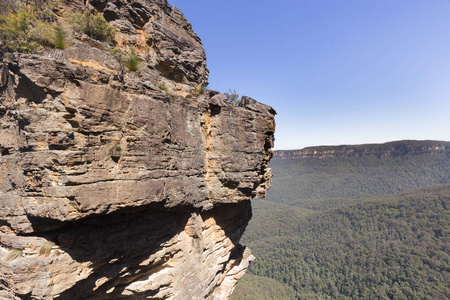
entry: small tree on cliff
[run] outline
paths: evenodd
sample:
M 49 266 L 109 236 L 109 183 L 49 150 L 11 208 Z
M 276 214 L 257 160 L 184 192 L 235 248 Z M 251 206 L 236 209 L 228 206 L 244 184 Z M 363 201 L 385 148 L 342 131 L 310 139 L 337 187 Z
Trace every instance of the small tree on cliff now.
M 118 78 L 119 82 L 123 82 L 124 78 L 125 66 L 125 61 L 124 56 L 120 48 L 114 48 L 109 51 L 112 56 L 114 57 L 116 61 L 119 65 L 119 71 Z
M 239 98 L 239 94 L 235 91 L 237 90 L 231 90 L 231 88 L 230 87 L 229 91 L 224 93 L 224 94 L 227 98 L 228 101 L 235 105 L 238 105 L 240 103 L 241 99 Z
M 119 48 L 114 48 L 109 51 L 119 65 L 119 71 L 118 80 L 123 83 L 124 79 L 125 68 L 129 69 L 131 71 L 136 72 L 141 68 L 142 64 L 142 62 L 136 53 L 134 49 L 135 48 L 130 48 L 128 54 L 126 55 L 123 54 L 121 49 Z

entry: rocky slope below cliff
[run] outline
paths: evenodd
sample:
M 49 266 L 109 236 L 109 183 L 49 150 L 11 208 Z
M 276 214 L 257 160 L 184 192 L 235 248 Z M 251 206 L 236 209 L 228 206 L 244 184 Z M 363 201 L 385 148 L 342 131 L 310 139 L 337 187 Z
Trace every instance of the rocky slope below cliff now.
M 250 199 L 264 196 L 271 183 L 271 172 L 267 165 L 273 154 L 274 110 L 245 96 L 239 106 L 232 105 L 223 94 L 212 91 L 198 92 L 198 86 L 207 83 L 208 73 L 204 51 L 200 40 L 182 14 L 164 0 L 112 1 L 96 0 L 92 1 L 62 1 L 54 10 L 57 21 L 70 30 L 65 15 L 81 10 L 100 12 L 116 31 L 116 47 L 126 52 L 131 45 L 143 63 L 138 72 L 126 71 L 123 78 L 118 77 L 120 66 L 109 51 L 113 46 L 95 40 L 83 34 L 73 33 L 71 45 L 63 51 L 45 49 L 35 54 L 3 52 L 0 80 L 0 299 L 227 299 L 253 257 L 249 250 L 237 244 L 251 216 Z

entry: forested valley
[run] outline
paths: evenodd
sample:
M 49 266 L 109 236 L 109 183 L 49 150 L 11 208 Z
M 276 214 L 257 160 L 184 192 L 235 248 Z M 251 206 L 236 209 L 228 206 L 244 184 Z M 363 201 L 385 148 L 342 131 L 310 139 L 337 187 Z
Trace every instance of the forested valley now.
M 252 205 L 254 214 L 241 243 L 251 248 L 253 253 L 257 257 L 233 294 L 232 300 L 269 299 L 450 299 L 450 153 L 448 149 L 437 153 L 410 154 L 382 157 L 365 156 L 349 157 L 273 159 L 270 165 L 274 171 L 273 186 L 265 200 L 254 200 Z

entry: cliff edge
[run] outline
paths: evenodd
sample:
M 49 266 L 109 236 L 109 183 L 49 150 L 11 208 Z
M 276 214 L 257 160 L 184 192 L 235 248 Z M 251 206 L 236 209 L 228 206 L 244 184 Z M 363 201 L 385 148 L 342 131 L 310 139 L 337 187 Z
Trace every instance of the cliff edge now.
M 238 106 L 227 101 L 225 95 L 212 91 L 201 92 L 198 87 L 207 83 L 206 57 L 201 42 L 183 15 L 164 0 L 101 0 L 83 1 L 60 1 L 53 9 L 55 21 L 68 31 L 72 29 L 65 16 L 79 11 L 99 12 L 116 31 L 114 44 L 98 41 L 85 34 L 73 32 L 69 47 L 63 50 L 45 47 L 33 55 L 1 50 L 0 98 L 0 299 L 227 299 L 253 257 L 248 249 L 237 244 L 251 216 L 250 199 L 264 196 L 271 183 L 271 171 L 268 164 L 273 155 L 275 110 L 245 96 Z M 141 65 L 138 71 L 121 71 L 121 62 L 111 54 L 113 48 L 136 53 Z

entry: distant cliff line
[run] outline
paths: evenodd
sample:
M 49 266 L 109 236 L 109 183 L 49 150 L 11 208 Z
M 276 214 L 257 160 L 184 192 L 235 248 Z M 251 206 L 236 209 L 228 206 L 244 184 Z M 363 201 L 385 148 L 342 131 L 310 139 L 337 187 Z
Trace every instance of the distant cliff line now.
M 329 146 L 322 146 L 308 147 L 297 150 L 280 150 L 274 151 L 274 159 L 293 159 L 316 158 L 354 157 L 363 157 L 363 156 L 380 158 L 385 157 L 392 157 L 406 155 L 411 155 L 428 154 L 432 155 L 439 154 L 445 154 L 450 156 L 450 142 L 442 141 L 437 141 L 427 140 L 423 141 L 409 140 L 403 140 L 378 144 L 347 145 Z

